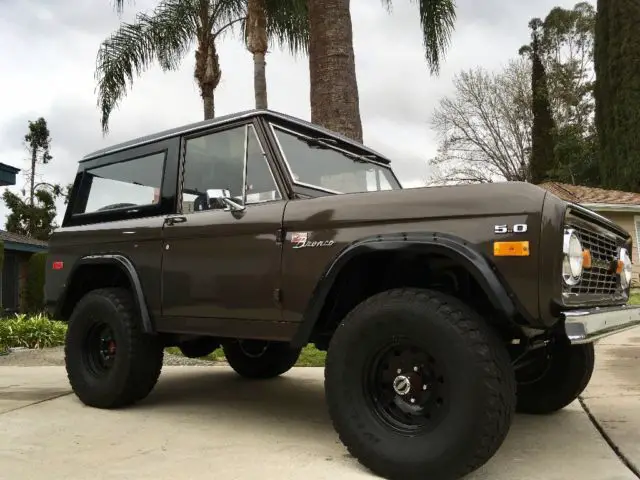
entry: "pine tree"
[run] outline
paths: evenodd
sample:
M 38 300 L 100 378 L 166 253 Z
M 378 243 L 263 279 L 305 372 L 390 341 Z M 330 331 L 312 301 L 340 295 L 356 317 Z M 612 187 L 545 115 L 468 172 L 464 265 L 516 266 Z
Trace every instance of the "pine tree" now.
M 640 192 L 640 31 L 637 27 L 640 23 L 640 3 L 636 0 L 598 0 L 596 25 L 595 56 L 596 85 L 595 89 L 596 107 L 596 122 L 599 140 L 599 160 L 603 186 L 608 188 Z
M 540 31 L 541 23 L 539 19 L 535 19 L 529 24 L 532 31 L 532 47 L 531 51 L 532 67 L 532 108 L 533 114 L 532 137 L 532 149 L 530 165 L 530 179 L 532 183 L 538 184 L 548 179 L 549 173 L 556 167 L 554 142 L 555 124 L 552 116 L 545 68 L 541 58 Z

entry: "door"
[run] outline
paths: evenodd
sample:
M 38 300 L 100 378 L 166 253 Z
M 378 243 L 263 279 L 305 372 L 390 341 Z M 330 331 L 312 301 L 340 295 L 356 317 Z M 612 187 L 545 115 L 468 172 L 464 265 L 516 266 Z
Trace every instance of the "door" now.
M 167 217 L 163 231 L 164 246 L 163 251 L 162 296 L 164 317 L 211 318 L 280 321 L 282 314 L 274 293 L 280 282 L 281 245 L 276 239 L 282 223 L 285 201 L 278 187 L 253 126 L 242 125 L 186 139 L 183 183 L 181 190 L 181 213 Z M 243 211 L 234 211 L 223 201 L 216 198 L 224 191 L 230 195 L 234 204 L 241 207 Z

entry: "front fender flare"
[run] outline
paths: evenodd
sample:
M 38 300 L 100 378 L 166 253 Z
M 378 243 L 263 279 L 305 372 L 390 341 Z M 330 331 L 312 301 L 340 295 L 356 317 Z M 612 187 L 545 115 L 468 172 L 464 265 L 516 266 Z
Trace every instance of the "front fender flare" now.
M 417 250 L 423 253 L 434 253 L 446 256 L 461 263 L 479 284 L 496 310 L 502 314 L 503 320 L 517 326 L 515 319 L 519 311 L 514 300 L 514 295 L 508 291 L 498 277 L 495 267 L 466 240 L 452 235 L 427 232 L 429 233 L 414 233 L 395 235 L 378 235 L 361 239 L 345 247 L 328 266 L 315 287 L 292 343 L 296 348 L 307 344 L 316 323 L 319 318 L 326 299 L 339 273 L 351 259 L 357 256 L 374 251 L 394 250 L 398 251 Z
M 150 334 L 157 333 L 150 316 L 139 276 L 132 262 L 126 256 L 118 254 L 97 254 L 83 257 L 78 260 L 73 266 L 69 276 L 69 280 L 64 292 L 62 293 L 60 305 L 64 305 L 68 291 L 74 280 L 74 276 L 79 268 L 88 265 L 109 264 L 117 266 L 128 278 L 132 288 L 132 292 L 135 305 L 140 315 L 141 325 L 144 332 Z

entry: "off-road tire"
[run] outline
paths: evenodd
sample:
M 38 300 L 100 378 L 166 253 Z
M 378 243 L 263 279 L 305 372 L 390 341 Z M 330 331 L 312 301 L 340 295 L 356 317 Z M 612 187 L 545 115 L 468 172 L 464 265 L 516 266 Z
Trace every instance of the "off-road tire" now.
M 260 355 L 249 356 L 247 353 L 250 343 L 257 345 L 263 341 L 247 340 L 233 340 L 235 341 L 224 342 L 222 346 L 227 362 L 236 373 L 243 377 L 251 379 L 267 379 L 279 376 L 291 369 L 297 361 L 300 354 L 301 349 L 292 349 L 288 343 L 284 342 L 265 342 L 266 347 Z M 257 348 L 252 349 L 257 352 Z
M 195 339 L 186 341 L 177 346 L 183 355 L 188 358 L 199 358 L 204 357 L 214 352 L 220 345 L 219 341 L 213 337 L 202 337 Z
M 118 408 L 133 404 L 145 398 L 152 390 L 156 384 L 160 374 L 163 362 L 163 344 L 158 336 L 142 333 L 141 322 L 130 292 L 120 288 L 105 288 L 89 292 L 78 302 L 69 320 L 65 346 L 65 361 L 68 378 L 74 392 L 83 403 L 89 406 L 106 409 Z M 97 374 L 93 373 L 89 355 L 96 350 L 89 349 L 87 338 L 93 328 L 101 325 L 107 325 L 111 330 L 115 339 L 115 359 L 110 370 Z
M 362 464 L 376 474 L 389 479 L 457 479 L 477 469 L 488 461 L 502 444 L 509 430 L 515 408 L 515 379 L 507 349 L 495 333 L 476 312 L 457 299 L 436 291 L 421 289 L 405 288 L 391 290 L 374 295 L 357 306 L 343 319 L 333 336 L 328 351 L 325 372 L 325 389 L 329 412 L 338 435 L 350 453 Z M 434 416 L 442 416 L 442 422 L 425 431 L 408 434 L 395 430 L 384 422 L 362 386 L 368 371 L 368 359 L 379 349 L 403 338 L 428 348 L 434 358 L 433 365 L 438 365 L 447 371 L 435 383 L 436 393 L 441 386 L 451 394 L 449 400 L 438 399 L 435 404 L 446 409 L 439 413 L 434 407 Z
M 553 413 L 564 408 L 577 399 L 587 386 L 591 379 L 594 369 L 595 357 L 593 344 L 570 345 L 568 341 L 556 340 L 549 348 L 549 362 L 545 367 L 544 373 L 537 379 L 526 383 L 517 383 L 517 404 L 516 408 L 519 413 L 536 414 L 541 415 Z

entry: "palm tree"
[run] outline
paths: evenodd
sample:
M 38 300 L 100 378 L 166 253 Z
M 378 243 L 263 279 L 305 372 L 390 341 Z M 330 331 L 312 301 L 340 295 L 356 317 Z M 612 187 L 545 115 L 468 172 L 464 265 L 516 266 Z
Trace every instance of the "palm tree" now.
M 358 141 L 362 141 L 362 128 L 359 110 L 359 100 L 352 35 L 352 25 L 350 11 L 350 0 L 308 0 L 308 13 L 310 34 L 309 47 L 309 60 L 311 103 L 311 121 L 343 134 Z M 441 58 L 448 46 L 455 19 L 455 6 L 453 0 L 416 0 L 418 4 L 424 44 L 426 60 L 432 74 L 439 72 Z M 383 4 L 390 8 L 393 0 L 383 0 Z
M 253 17 L 249 16 L 252 26 L 247 22 L 248 4 L 256 0 L 161 0 L 151 15 L 139 13 L 133 24 L 123 23 L 118 30 L 102 43 L 98 53 L 96 73 L 98 88 L 98 104 L 102 113 L 102 130 L 107 133 L 110 114 L 124 96 L 128 85 L 133 83 L 134 74 L 138 76 L 155 61 L 166 71 L 178 69 L 182 59 L 188 52 L 195 39 L 196 46 L 194 75 L 203 100 L 204 119 L 213 118 L 215 114 L 214 101 L 214 92 L 220 80 L 221 70 L 215 41 L 238 24 L 248 26 L 244 31 L 246 40 L 254 55 L 255 76 L 256 92 L 256 106 L 266 108 L 266 86 L 264 57 L 269 43 L 260 39 L 274 39 L 282 45 L 287 44 L 292 52 L 305 51 L 308 39 L 306 8 L 302 0 L 259 0 L 257 8 L 252 5 Z M 116 8 L 120 14 L 124 5 L 124 0 L 114 0 Z M 263 13 L 262 20 L 255 21 L 255 12 Z
M 306 0 L 247 0 L 247 18 L 245 32 L 245 41 L 248 49 L 253 56 L 254 66 L 254 81 L 255 103 L 256 108 L 267 109 L 268 105 L 266 81 L 265 60 L 269 45 L 269 39 L 275 39 L 281 48 L 288 45 L 291 54 L 308 51 L 309 31 Z

